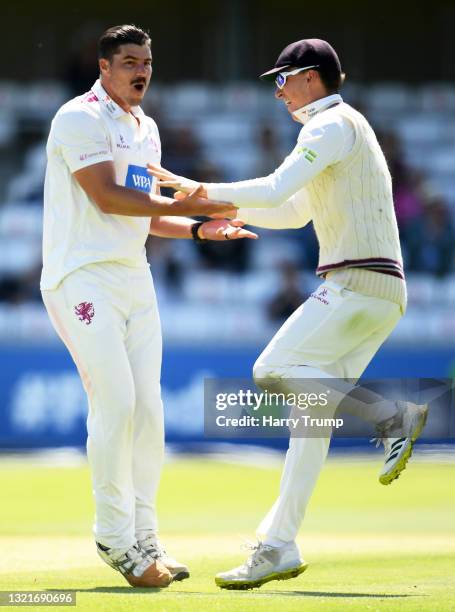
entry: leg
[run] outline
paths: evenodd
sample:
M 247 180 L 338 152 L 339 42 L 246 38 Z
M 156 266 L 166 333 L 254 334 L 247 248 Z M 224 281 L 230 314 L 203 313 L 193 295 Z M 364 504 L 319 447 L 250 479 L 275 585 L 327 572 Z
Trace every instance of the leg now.
M 136 391 L 136 404 L 134 416 L 133 471 L 133 479 L 135 495 L 135 533 L 138 540 L 142 539 L 148 531 L 157 531 L 158 527 L 156 513 L 156 495 L 164 458 L 164 429 L 160 382 L 162 350 L 161 328 L 158 310 L 150 272 L 147 270 L 138 274 L 132 275 L 131 282 L 135 299 L 127 327 L 126 345 Z
M 254 374 L 260 384 L 278 384 L 288 392 L 300 392 L 305 385 L 304 378 L 311 379 L 338 376 L 359 377 L 374 354 L 393 328 L 399 318 L 399 307 L 392 303 L 356 294 L 329 283 L 325 283 L 328 292 L 324 303 L 310 298 L 284 325 L 259 358 L 255 366 Z M 288 542 L 295 539 L 308 503 L 328 452 L 330 438 L 307 438 L 292 438 L 286 458 L 278 499 L 258 528 L 258 533 L 268 543 L 275 545 L 281 541 Z M 333 414 L 338 405 L 336 401 L 332 408 Z
M 157 534 L 156 497 L 164 456 L 164 430 L 160 383 L 162 345 L 159 315 L 150 272 L 132 274 L 131 281 L 132 292 L 135 297 L 132 312 L 128 320 L 126 344 L 136 390 L 136 404 L 134 420 L 133 467 L 133 478 L 135 494 L 135 533 L 138 541 L 142 547 L 151 557 L 160 561 L 172 575 L 173 580 L 182 580 L 189 577 L 188 567 L 169 556 L 159 542 Z
M 125 325 L 123 316 L 117 308 L 109 288 L 92 269 L 81 269 L 68 276 L 57 290 L 43 292 L 43 299 L 54 327 L 69 350 L 77 366 L 89 399 L 87 452 L 92 474 L 96 511 L 96 518 L 94 530 L 97 541 L 109 548 L 128 548 L 135 542 L 134 529 L 134 501 L 131 465 L 135 395 L 133 378 L 124 344 Z M 95 310 L 92 319 L 81 320 L 75 313 L 75 306 L 89 298 Z

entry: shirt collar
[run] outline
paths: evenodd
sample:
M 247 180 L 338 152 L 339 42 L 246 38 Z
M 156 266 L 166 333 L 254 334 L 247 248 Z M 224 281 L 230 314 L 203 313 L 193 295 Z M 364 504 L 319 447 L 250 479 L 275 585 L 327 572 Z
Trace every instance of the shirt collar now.
M 312 102 L 297 110 L 292 113 L 293 116 L 296 120 L 304 125 L 314 116 L 320 112 L 336 104 L 343 102 L 342 97 L 338 94 L 334 94 L 317 100 Z
M 106 109 L 112 118 L 116 119 L 124 115 L 130 114 L 123 109 L 111 98 L 103 87 L 99 79 L 98 78 L 92 87 L 91 90 Z M 144 114 L 142 110 L 139 106 L 131 107 L 131 113 L 136 116 Z

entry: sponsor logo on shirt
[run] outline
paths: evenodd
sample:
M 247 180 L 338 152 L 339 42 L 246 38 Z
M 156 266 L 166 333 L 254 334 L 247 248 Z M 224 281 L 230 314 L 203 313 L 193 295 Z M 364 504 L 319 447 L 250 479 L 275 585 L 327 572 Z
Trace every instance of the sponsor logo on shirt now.
M 147 168 L 131 164 L 128 166 L 128 170 L 126 178 L 125 186 L 134 189 L 149 193 L 152 188 L 153 179 L 147 172 Z
M 152 135 L 149 136 L 149 141 L 151 144 L 156 153 L 159 153 L 159 148 L 157 143 Z
M 314 151 L 306 147 L 299 147 L 301 148 L 297 149 L 297 153 L 302 154 L 304 155 L 305 159 L 307 159 L 312 164 L 317 157 L 317 153 Z
M 126 144 L 124 137 L 120 134 L 119 137 L 120 143 L 116 143 L 117 148 L 120 149 L 129 149 L 131 148 L 130 145 Z
M 321 302 L 326 305 L 329 305 L 329 300 L 325 299 L 328 293 L 328 291 L 326 288 L 322 288 L 317 292 L 312 293 L 310 297 L 311 297 Z
M 90 158 L 102 155 L 105 155 L 109 153 L 109 151 L 107 150 L 102 150 L 92 153 L 88 153 L 82 154 L 79 156 L 79 160 L 82 161 L 83 161 Z
M 91 91 L 90 91 L 82 98 L 81 102 L 96 102 L 98 101 L 98 97 Z

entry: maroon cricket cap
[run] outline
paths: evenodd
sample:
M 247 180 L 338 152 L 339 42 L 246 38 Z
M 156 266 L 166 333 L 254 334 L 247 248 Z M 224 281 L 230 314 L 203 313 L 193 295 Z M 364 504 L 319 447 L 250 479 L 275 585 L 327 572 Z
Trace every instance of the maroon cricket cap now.
M 317 66 L 315 69 L 326 75 L 335 77 L 341 74 L 342 70 L 338 56 L 330 44 L 323 40 L 319 39 L 304 39 L 290 44 L 281 52 L 275 64 L 274 68 L 260 75 L 260 79 L 270 80 L 274 79 L 277 73 L 287 68 L 301 68 Z

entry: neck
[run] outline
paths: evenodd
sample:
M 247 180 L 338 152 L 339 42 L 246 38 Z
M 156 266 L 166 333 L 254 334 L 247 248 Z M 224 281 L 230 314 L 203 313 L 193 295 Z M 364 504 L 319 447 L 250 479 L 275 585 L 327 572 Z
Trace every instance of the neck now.
M 113 101 L 119 105 L 127 113 L 131 112 L 131 106 L 128 104 L 114 92 L 110 85 L 100 78 L 101 85 Z

